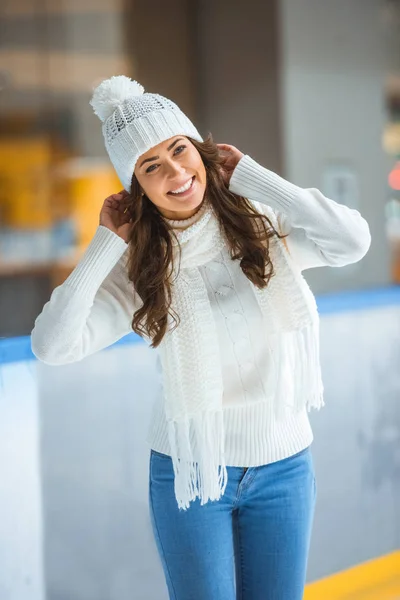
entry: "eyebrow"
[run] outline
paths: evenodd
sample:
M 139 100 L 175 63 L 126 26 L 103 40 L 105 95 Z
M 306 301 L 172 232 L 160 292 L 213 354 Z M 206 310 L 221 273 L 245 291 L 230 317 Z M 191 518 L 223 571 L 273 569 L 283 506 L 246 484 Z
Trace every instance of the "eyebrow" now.
M 159 159 L 159 156 L 155 156 L 155 157 L 148 158 L 146 159 L 141 163 L 139 168 L 141 168 L 145 163 L 154 161 Z M 167 151 L 170 151 L 178 142 L 183 140 L 183 138 L 177 138 L 167 149 Z

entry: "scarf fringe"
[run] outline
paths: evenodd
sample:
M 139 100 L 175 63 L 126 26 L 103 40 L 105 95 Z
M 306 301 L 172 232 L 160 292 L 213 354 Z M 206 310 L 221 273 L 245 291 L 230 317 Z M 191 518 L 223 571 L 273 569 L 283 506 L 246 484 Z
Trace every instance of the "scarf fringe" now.
M 288 408 L 297 412 L 307 407 L 308 412 L 312 408 L 319 409 L 324 406 L 323 396 L 324 392 L 319 357 L 319 323 L 316 321 L 303 329 L 290 332 L 282 332 L 271 337 L 269 341 L 276 376 L 274 400 L 274 410 L 277 418 L 281 419 L 286 416 Z
M 190 502 L 199 497 L 201 505 L 214 500 L 219 500 L 224 493 L 227 485 L 228 477 L 224 456 L 224 434 L 222 410 L 211 412 L 201 413 L 191 418 L 180 421 L 168 421 L 168 433 L 175 477 L 174 484 L 176 498 L 179 509 L 185 510 L 190 507 Z

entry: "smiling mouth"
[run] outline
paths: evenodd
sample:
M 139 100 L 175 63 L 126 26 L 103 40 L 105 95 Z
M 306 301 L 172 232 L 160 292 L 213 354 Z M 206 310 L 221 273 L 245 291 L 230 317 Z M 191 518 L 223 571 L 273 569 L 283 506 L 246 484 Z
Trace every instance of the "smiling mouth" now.
M 193 185 L 195 179 L 194 175 L 187 183 L 176 190 L 168 192 L 169 195 L 178 196 L 184 195 L 190 191 Z

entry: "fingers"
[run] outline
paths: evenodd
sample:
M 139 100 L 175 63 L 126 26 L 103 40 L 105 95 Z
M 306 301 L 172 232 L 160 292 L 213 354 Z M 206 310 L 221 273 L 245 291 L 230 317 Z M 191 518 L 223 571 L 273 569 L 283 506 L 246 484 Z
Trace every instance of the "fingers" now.
M 127 213 L 132 202 L 132 197 L 125 189 L 115 194 L 113 194 L 106 198 L 104 203 L 104 207 L 109 210 L 114 211 L 121 214 L 121 216 L 125 218 L 129 216 L 125 213 Z
M 112 194 L 108 196 L 105 200 L 105 203 L 109 204 L 113 204 L 118 203 L 124 200 L 125 196 L 121 193 L 115 193 L 117 194 Z
M 127 193 L 124 189 L 123 191 L 116 194 L 111 195 L 107 200 L 109 200 L 115 207 L 120 206 L 132 201 L 132 198 L 129 193 Z
M 234 146 L 226 144 L 217 144 L 218 149 L 224 153 L 226 153 L 230 155 L 238 155 L 243 153 L 239 150 L 239 149 Z
M 234 149 L 231 145 L 225 144 L 217 144 L 218 149 L 224 152 L 226 152 L 230 153 Z
M 116 194 L 112 195 L 113 198 L 117 200 L 121 200 L 125 198 L 130 196 L 130 195 L 126 190 L 122 190 Z
M 231 147 L 225 144 L 220 144 L 216 146 L 218 146 L 219 154 L 221 158 L 225 163 L 231 159 L 234 155 L 234 149 Z

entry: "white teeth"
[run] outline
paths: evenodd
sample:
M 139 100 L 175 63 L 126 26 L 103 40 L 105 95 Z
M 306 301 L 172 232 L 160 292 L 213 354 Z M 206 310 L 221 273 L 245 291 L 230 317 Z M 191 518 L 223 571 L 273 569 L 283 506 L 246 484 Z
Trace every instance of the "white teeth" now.
M 171 193 L 176 194 L 181 193 L 186 191 L 190 188 L 192 184 L 193 178 L 191 178 L 185 185 L 178 189 L 170 192 Z

